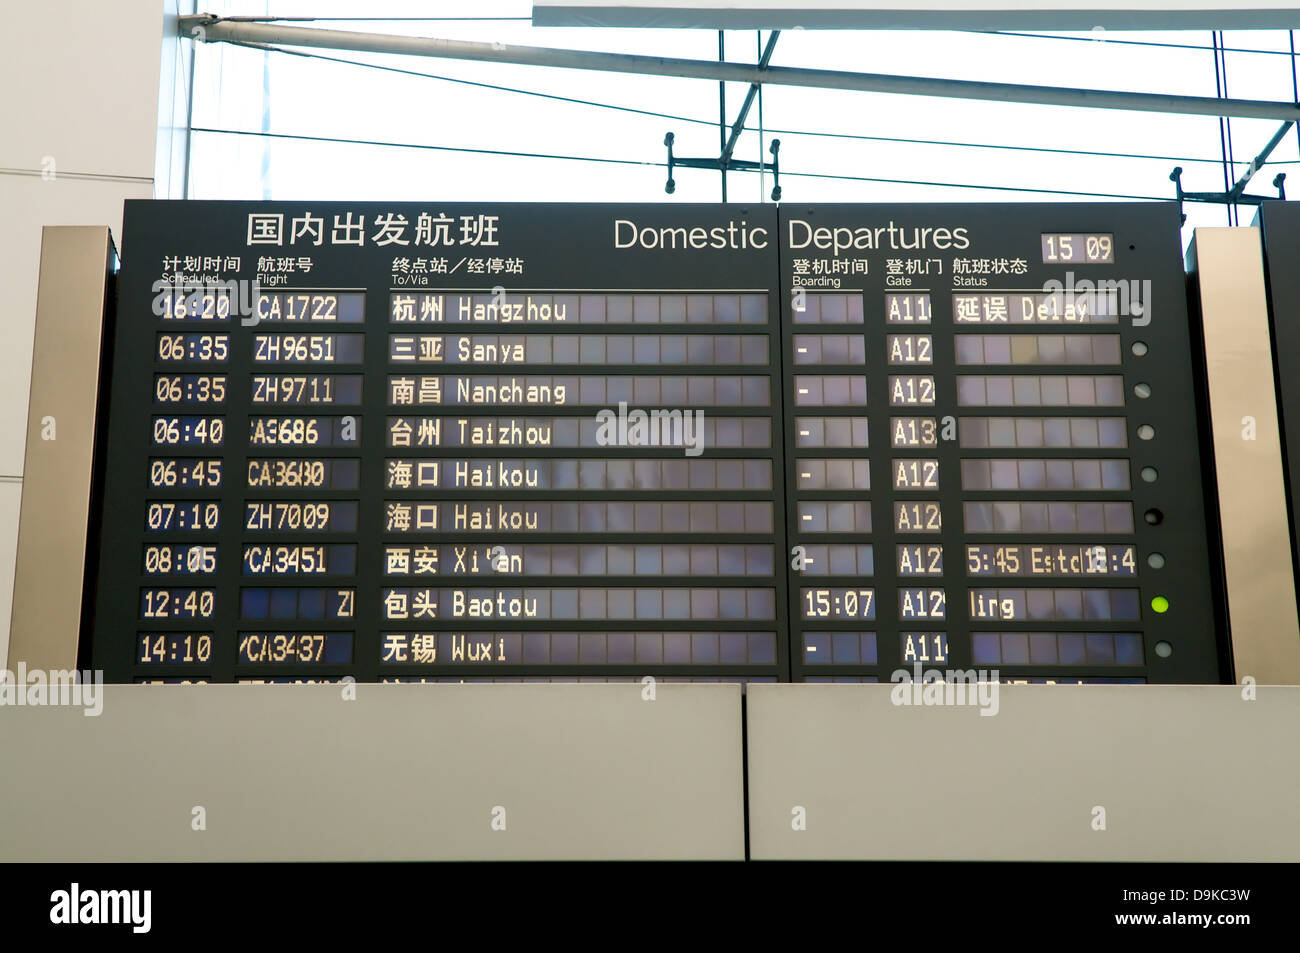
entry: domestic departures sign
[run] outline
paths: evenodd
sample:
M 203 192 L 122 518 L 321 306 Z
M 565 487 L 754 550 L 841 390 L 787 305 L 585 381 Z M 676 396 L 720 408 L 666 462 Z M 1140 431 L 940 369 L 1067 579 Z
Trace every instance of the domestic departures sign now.
M 1222 677 L 1211 514 L 1202 480 L 1192 337 L 1180 264 L 1177 210 L 1161 205 L 670 206 L 128 202 L 108 380 L 100 527 L 92 542 L 90 659 L 112 681 L 603 679 L 884 680 L 898 669 L 982 668 L 1016 680 L 1214 682 Z

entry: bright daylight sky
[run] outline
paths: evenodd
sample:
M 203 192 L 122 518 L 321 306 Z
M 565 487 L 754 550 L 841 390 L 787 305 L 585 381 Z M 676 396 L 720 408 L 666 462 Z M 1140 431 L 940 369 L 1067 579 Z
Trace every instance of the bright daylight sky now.
M 195 128 L 281 134 L 625 160 L 620 164 L 194 132 L 191 198 L 680 202 L 720 200 L 719 172 L 679 168 L 675 195 L 664 194 L 664 133 L 673 131 L 680 156 L 716 156 L 719 148 L 717 82 L 323 50 L 309 52 L 442 76 L 670 114 L 677 118 L 648 116 L 343 64 L 219 45 L 200 46 L 196 64 Z M 1219 120 L 1209 117 L 1011 104 L 772 86 L 763 93 L 764 154 L 774 131 L 781 140 L 783 202 L 953 201 L 1094 201 L 1090 197 L 812 177 L 802 173 L 1173 198 L 1170 170 L 1180 163 L 1186 190 L 1223 190 Z M 786 31 L 779 39 L 772 65 L 1207 96 L 1215 96 L 1214 56 L 1208 31 L 1094 34 L 1102 40 L 938 32 Z M 373 21 L 300 23 L 301 26 L 716 60 L 715 31 L 532 28 L 527 21 L 385 22 Z M 531 5 L 520 0 L 215 0 L 200 7 L 219 14 L 336 17 L 529 17 Z M 1293 67 L 1286 31 L 1225 32 L 1227 48 L 1270 51 L 1226 53 L 1227 90 L 1232 98 L 1292 101 Z M 809 132 L 1145 154 L 1159 158 L 1131 159 L 812 136 Z M 1238 176 L 1280 125 L 1271 120 L 1233 120 L 1230 127 Z M 1294 130 L 1273 155 L 1283 163 L 1259 172 L 1249 190 L 1273 196 L 1272 176 L 1300 169 Z M 755 31 L 728 31 L 727 59 L 753 63 L 759 53 Z M 731 201 L 762 200 L 757 173 L 733 173 L 728 180 Z M 1188 226 L 1228 224 L 1225 207 L 1188 203 Z M 753 110 L 735 155 L 751 160 L 759 156 L 758 109 Z M 733 122 L 747 86 L 727 85 L 728 123 Z M 1196 49 L 1129 45 L 1120 40 L 1193 45 Z M 1254 209 L 1241 208 L 1240 223 L 1249 224 Z

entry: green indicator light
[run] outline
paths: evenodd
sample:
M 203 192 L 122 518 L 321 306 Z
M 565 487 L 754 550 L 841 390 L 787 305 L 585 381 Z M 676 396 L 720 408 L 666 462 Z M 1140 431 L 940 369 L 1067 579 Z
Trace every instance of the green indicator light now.
M 1159 614 L 1165 613 L 1169 608 L 1169 603 L 1168 599 L 1162 596 L 1156 596 L 1151 601 L 1151 606 L 1154 611 Z

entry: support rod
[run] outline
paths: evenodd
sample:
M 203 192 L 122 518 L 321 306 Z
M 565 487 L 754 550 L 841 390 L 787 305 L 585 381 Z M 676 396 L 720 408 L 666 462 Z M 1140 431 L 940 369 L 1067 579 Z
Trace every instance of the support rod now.
M 725 149 L 726 137 L 726 91 L 725 82 L 719 80 L 719 124 L 720 150 Z M 721 199 L 722 203 L 727 203 L 727 167 L 725 163 L 718 164 L 721 178 Z M 720 63 L 725 61 L 725 34 L 723 30 L 718 30 L 718 59 Z
M 678 77 L 744 83 L 866 91 L 894 94 L 1181 114 L 1293 120 L 1300 116 L 1300 106 L 1292 102 L 1260 101 L 968 81 L 802 68 L 774 67 L 647 56 L 362 33 L 229 20 L 206 15 L 178 17 L 178 35 L 210 42 L 223 41 L 334 49 L 539 66 Z
M 1252 178 L 1264 165 L 1271 154 L 1280 143 L 1290 129 L 1292 122 L 1286 122 L 1281 126 L 1259 154 L 1253 159 L 1241 177 L 1235 184 L 1230 192 L 1235 195 L 1241 195 Z
M 735 147 L 741 134 L 759 88 L 759 83 L 752 83 L 740 110 L 736 121 L 731 128 L 730 135 L 723 148 L 720 161 L 725 166 L 729 163 Z M 780 30 L 773 30 L 770 35 L 758 65 L 759 69 L 767 69 L 774 51 L 775 44 L 780 34 Z

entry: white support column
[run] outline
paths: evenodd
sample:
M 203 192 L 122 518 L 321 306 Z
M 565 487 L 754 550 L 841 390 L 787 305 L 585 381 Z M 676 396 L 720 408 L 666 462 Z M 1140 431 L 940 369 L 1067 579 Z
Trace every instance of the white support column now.
M 124 198 L 153 198 L 160 109 L 159 92 L 164 47 L 183 57 L 172 18 L 193 6 L 181 0 L 122 0 L 107 6 L 95 0 L 46 0 L 5 5 L 0 47 L 0 213 L 0 660 L 7 657 L 18 517 L 22 478 L 42 227 L 48 225 L 107 225 L 119 236 Z M 188 115 L 171 92 L 165 99 L 168 117 Z M 168 183 L 158 194 L 175 195 L 171 158 L 157 163 L 167 169 Z M 183 70 L 173 61 L 166 83 L 188 74 L 187 59 Z

